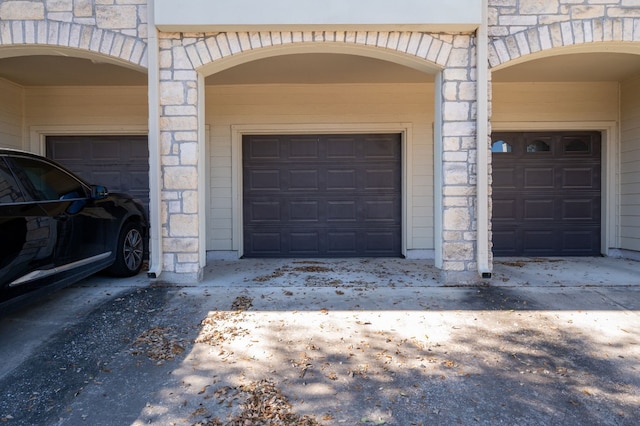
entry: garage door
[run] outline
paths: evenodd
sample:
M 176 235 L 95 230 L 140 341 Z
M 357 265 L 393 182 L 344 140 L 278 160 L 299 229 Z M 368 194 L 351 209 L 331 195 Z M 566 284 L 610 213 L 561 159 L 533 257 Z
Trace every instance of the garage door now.
M 596 132 L 520 133 L 509 132 L 492 134 L 493 187 L 493 253 L 497 256 L 591 256 L 600 254 L 601 216 L 601 151 L 600 134 Z
M 401 140 L 399 134 L 364 134 L 360 135 L 315 135 L 243 136 L 244 257 L 360 257 L 401 256 Z
M 149 201 L 149 174 L 148 151 L 148 139 L 146 135 L 137 135 L 125 136 L 47 136 L 46 141 L 46 150 L 47 156 L 59 162 L 91 183 L 106 186 L 110 192 L 126 192 L 141 200 L 148 209 Z

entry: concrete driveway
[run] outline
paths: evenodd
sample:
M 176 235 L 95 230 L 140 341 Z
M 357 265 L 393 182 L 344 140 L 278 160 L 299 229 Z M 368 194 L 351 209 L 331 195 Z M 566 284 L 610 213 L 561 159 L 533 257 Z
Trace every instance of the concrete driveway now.
M 438 272 L 429 262 L 397 259 L 230 261 L 213 262 L 207 269 L 204 282 L 190 286 L 149 285 L 143 276 L 117 281 L 97 276 L 0 321 L 0 423 L 11 425 L 172 425 L 239 425 L 246 424 L 329 425 L 512 424 L 527 425 L 636 425 L 640 411 L 640 262 L 600 258 L 576 260 L 542 259 L 498 259 L 491 285 L 479 287 L 441 287 L 437 280 Z

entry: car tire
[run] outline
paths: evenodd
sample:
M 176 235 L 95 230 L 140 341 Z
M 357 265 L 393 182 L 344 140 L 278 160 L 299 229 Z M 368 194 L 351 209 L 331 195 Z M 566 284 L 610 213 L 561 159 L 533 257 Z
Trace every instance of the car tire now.
M 136 275 L 140 272 L 143 263 L 144 245 L 143 233 L 140 224 L 133 222 L 127 222 L 121 229 L 119 235 L 116 250 L 116 257 L 114 263 L 107 271 L 114 276 L 125 277 Z

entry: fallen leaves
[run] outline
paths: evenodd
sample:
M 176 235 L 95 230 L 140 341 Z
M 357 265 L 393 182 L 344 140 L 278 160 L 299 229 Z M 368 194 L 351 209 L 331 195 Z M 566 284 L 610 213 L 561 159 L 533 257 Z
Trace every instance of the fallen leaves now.
M 133 355 L 143 354 L 159 365 L 166 361 L 171 361 L 185 350 L 185 342 L 178 338 L 171 328 L 165 327 L 154 327 L 144 332 L 137 337 L 133 343 L 131 353 Z
M 234 299 L 231 306 L 231 309 L 237 311 L 244 311 L 249 309 L 252 305 L 253 300 L 250 298 L 246 296 L 239 296 Z
M 262 425 L 285 426 L 315 426 L 322 425 L 312 416 L 295 414 L 292 410 L 292 406 L 287 397 L 278 389 L 273 381 L 269 379 L 262 380 L 239 386 L 228 386 L 218 389 L 215 393 L 218 405 L 225 405 L 230 408 L 235 407 L 234 414 L 223 422 L 218 418 L 210 419 L 205 422 L 196 422 L 191 426 L 239 426 Z M 197 410 L 196 415 L 203 415 L 202 410 Z
M 195 340 L 195 343 L 204 343 L 213 346 L 217 346 L 239 337 L 245 336 L 249 334 L 249 329 L 234 325 L 242 320 L 241 311 L 233 312 L 226 312 L 216 311 L 209 314 L 201 323 L 201 330 L 198 336 Z

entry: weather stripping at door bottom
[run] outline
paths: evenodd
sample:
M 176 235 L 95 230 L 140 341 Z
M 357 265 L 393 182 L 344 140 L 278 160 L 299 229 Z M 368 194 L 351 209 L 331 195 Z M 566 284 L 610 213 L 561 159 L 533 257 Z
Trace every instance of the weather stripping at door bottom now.
M 110 256 L 112 252 L 110 251 L 88 258 L 84 259 L 54 268 L 45 270 L 37 270 L 25 275 L 10 283 L 8 287 L 13 287 L 25 284 L 32 281 L 63 272 L 79 267 L 87 265 L 106 258 Z

